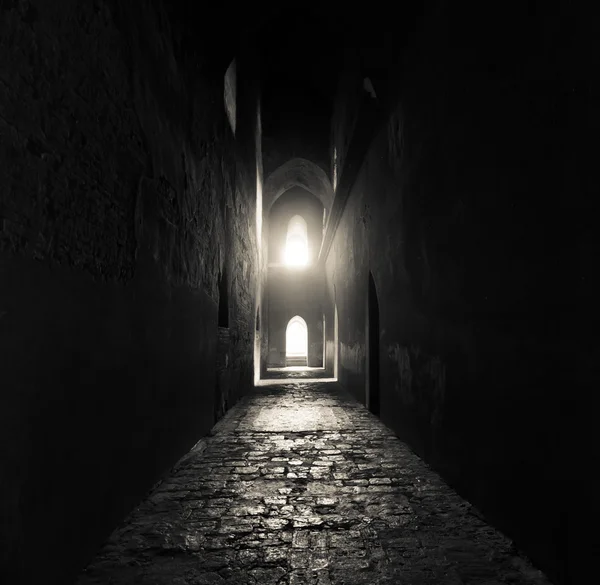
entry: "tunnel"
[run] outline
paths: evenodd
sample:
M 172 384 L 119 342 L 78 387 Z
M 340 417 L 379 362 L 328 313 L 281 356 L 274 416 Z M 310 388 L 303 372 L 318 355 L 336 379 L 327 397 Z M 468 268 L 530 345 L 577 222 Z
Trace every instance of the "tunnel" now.
M 598 192 L 592 129 L 598 125 L 598 35 L 587 7 L 534 1 L 415 0 L 391 5 L 314 2 L 234 5 L 183 0 L 5 0 L 0 5 L 0 582 L 9 584 L 352 585 L 577 585 L 590 582 L 594 567 L 596 433 L 594 421 L 599 356 L 595 250 Z

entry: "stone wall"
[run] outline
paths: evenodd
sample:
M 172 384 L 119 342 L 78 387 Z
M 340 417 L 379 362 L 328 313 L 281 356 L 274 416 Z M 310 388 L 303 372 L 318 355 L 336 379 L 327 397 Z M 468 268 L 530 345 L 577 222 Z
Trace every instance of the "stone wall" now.
M 332 116 L 330 153 L 331 161 L 331 179 L 335 189 L 338 185 L 343 170 L 358 116 L 360 105 L 363 98 L 363 92 L 360 62 L 360 55 L 358 49 L 345 48 L 340 61 L 335 105 Z
M 572 497 L 573 461 L 586 442 L 577 441 L 573 421 L 577 400 L 587 402 L 598 343 L 587 323 L 597 309 L 592 301 L 590 263 L 585 261 L 593 227 L 585 215 L 592 210 L 582 161 L 586 159 L 582 138 L 589 87 L 582 83 L 585 66 L 574 55 L 586 55 L 567 16 L 548 12 L 515 18 L 508 5 L 462 9 L 438 1 L 417 40 L 383 76 L 397 81 L 398 93 L 378 93 L 381 120 L 352 190 L 327 260 L 328 297 L 339 311 L 340 379 L 363 402 L 365 398 L 366 346 L 366 303 L 369 272 L 373 275 L 380 307 L 381 418 L 503 530 L 558 582 L 575 583 L 576 515 Z M 334 130 L 340 152 L 346 152 L 344 129 Z M 340 120 L 349 107 L 338 101 Z M 487 25 L 470 27 L 474 17 Z
M 21 0 L 0 5 L 0 365 L 2 392 L 0 398 L 0 581 L 14 583 L 68 583 L 107 535 L 155 481 L 211 427 L 224 407 L 216 378 L 218 279 L 228 254 L 236 260 L 228 266 L 231 362 L 229 406 L 251 383 L 257 265 L 255 208 L 258 166 L 256 162 L 257 106 L 250 63 L 238 62 L 238 121 L 235 139 L 228 124 L 223 103 L 223 70 L 214 71 L 182 41 L 156 1 L 114 3 L 90 0 L 33 1 Z

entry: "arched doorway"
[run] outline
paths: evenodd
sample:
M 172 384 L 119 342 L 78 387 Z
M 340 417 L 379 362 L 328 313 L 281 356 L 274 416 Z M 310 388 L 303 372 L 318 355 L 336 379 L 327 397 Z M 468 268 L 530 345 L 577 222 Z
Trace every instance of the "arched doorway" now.
M 294 316 L 288 323 L 286 330 L 286 366 L 307 366 L 308 334 L 307 325 L 304 319 L 299 316 Z
M 380 378 L 379 363 L 380 358 L 379 341 L 380 330 L 379 321 L 379 307 L 375 283 L 371 272 L 369 272 L 367 299 L 367 313 L 366 318 L 367 332 L 367 364 L 366 387 L 366 407 L 374 414 L 379 416 L 380 412 L 380 386 L 379 382 Z

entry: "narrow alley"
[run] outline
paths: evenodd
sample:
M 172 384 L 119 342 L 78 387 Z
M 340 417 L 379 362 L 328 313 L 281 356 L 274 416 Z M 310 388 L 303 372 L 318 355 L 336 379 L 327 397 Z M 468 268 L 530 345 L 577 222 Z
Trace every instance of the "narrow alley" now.
M 237 585 L 498 585 L 503 584 L 546 585 L 549 581 L 516 552 L 510 541 L 483 521 L 480 515 L 374 416 L 334 382 L 281 380 L 279 384 L 262 386 L 235 406 L 151 493 L 114 534 L 77 583 L 81 585 L 132 585 L 207 585 L 215 583 Z
M 598 451 L 588 419 L 600 384 L 600 354 L 597 243 L 600 192 L 591 121 L 598 122 L 596 22 L 582 7 L 536 0 L 420 0 L 352 5 L 338 0 L 239 4 L 182 0 L 0 0 L 0 585 L 586 585 L 598 570 L 587 533 L 596 526 L 594 470 Z

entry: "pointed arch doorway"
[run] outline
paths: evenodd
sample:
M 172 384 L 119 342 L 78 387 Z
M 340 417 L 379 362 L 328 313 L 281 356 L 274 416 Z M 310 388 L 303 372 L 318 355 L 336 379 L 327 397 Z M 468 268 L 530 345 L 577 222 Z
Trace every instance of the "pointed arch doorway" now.
M 290 320 L 286 328 L 286 366 L 307 366 L 308 334 L 307 324 L 303 318 L 297 315 Z

